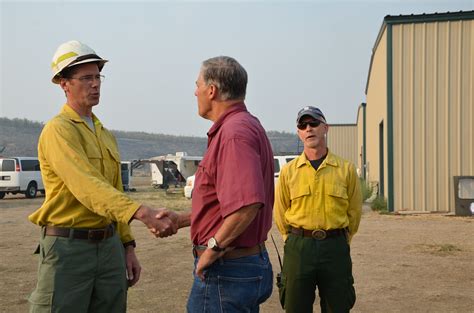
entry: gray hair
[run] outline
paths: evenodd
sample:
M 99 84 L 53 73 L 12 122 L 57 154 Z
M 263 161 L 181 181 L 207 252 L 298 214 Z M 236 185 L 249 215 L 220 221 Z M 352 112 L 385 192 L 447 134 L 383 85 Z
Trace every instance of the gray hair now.
M 201 74 L 206 85 L 213 84 L 219 89 L 220 100 L 245 100 L 247 81 L 248 79 L 246 70 L 233 58 L 226 56 L 219 56 L 203 61 L 201 69 Z

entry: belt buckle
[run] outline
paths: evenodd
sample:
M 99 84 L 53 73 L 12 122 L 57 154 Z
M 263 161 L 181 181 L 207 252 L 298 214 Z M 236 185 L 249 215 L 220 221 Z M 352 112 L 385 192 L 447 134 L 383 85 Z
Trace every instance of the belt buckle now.
M 322 240 L 326 239 L 327 235 L 326 231 L 321 229 L 317 229 L 312 231 L 312 237 L 317 240 Z
M 103 230 L 89 230 L 88 233 L 88 240 L 91 241 L 100 241 L 105 239 L 107 234 L 107 231 Z

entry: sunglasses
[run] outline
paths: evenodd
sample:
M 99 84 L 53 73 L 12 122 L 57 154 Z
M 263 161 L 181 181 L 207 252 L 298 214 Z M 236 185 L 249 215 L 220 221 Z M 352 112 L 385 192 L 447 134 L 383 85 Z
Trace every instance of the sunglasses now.
M 297 128 L 300 130 L 304 130 L 306 129 L 308 125 L 313 128 L 315 128 L 319 126 L 322 122 L 318 120 L 314 120 L 312 121 L 302 122 L 297 124 Z

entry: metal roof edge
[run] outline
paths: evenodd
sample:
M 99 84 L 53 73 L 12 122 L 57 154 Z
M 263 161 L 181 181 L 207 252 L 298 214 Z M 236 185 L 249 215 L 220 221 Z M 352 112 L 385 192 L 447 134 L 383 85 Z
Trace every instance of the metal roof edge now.
M 397 15 L 399 16 L 388 15 L 384 17 L 384 22 L 388 24 L 418 23 L 428 22 L 447 21 L 454 21 L 459 20 L 474 19 L 474 10 L 469 11 L 446 12 L 438 13 L 429 13 L 405 15 Z
M 361 102 L 361 103 L 358 107 L 358 109 L 356 119 L 356 125 L 358 126 L 359 117 L 361 109 L 362 109 L 367 106 L 366 102 Z
M 382 23 L 373 48 L 372 49 L 372 53 L 371 57 L 370 62 L 367 79 L 365 91 L 366 96 L 367 94 L 368 88 L 372 66 L 374 60 L 374 56 L 379 43 L 382 37 L 387 25 L 384 20 Z
M 357 125 L 355 122 L 354 124 L 348 123 L 342 123 L 338 124 L 330 123 L 331 124 L 327 124 L 332 127 L 337 126 L 347 127 L 348 126 L 357 126 Z
M 371 57 L 365 91 L 366 96 L 367 94 L 368 88 L 374 56 L 376 50 L 386 28 L 387 24 L 419 23 L 428 22 L 444 21 L 448 21 L 465 20 L 474 19 L 474 10 L 469 11 L 448 12 L 440 13 L 432 13 L 428 14 L 424 13 L 422 14 L 400 15 L 396 16 L 388 15 L 385 16 L 380 29 L 373 48 Z

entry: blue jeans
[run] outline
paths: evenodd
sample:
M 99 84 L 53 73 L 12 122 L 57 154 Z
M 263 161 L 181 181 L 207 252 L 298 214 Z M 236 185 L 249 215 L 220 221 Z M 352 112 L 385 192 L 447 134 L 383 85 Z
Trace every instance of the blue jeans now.
M 264 251 L 258 254 L 240 258 L 227 260 L 219 259 L 205 271 L 205 280 L 203 281 L 194 274 L 194 281 L 188 301 L 187 306 L 187 312 L 192 313 L 196 312 L 203 313 L 226 312 L 224 313 L 243 312 L 249 312 L 254 313 L 259 312 L 259 305 L 269 298 L 272 292 L 273 284 L 273 275 L 272 268 L 267 251 Z M 198 260 L 196 257 L 195 266 Z

